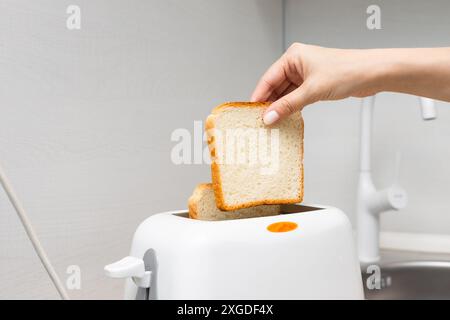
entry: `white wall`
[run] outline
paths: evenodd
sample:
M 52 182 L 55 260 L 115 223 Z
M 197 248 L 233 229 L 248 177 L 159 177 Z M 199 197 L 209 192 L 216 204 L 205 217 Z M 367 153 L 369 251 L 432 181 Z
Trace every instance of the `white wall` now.
M 396 150 L 402 150 L 403 158 L 399 181 L 408 192 L 409 206 L 400 212 L 385 213 L 382 218 L 382 228 L 389 231 L 440 233 L 450 234 L 450 207 L 448 201 L 448 192 L 450 188 L 450 103 L 437 102 L 438 116 L 437 121 L 425 122 L 421 120 L 417 99 L 412 96 L 385 93 L 378 96 L 374 117 L 373 163 L 374 179 L 377 186 L 388 186 L 392 181 Z M 287 0 L 286 15 L 286 43 L 297 41 L 326 46 L 348 48 L 450 46 L 450 38 L 448 13 L 450 9 L 450 2 L 443 0 L 426 1 L 420 0 L 382 1 L 362 0 L 329 1 L 325 0 Z M 354 222 L 359 149 L 359 99 L 349 99 L 344 101 L 319 103 L 305 109 L 305 199 L 311 201 L 332 204 L 345 210 Z M 366 9 L 371 4 L 377 4 L 381 7 L 382 29 L 370 31 L 366 27 Z
M 123 283 L 103 277 L 103 266 L 127 254 L 132 235 L 139 222 L 151 214 L 166 210 L 183 208 L 195 184 L 210 180 L 208 165 L 174 166 L 170 160 L 171 132 L 180 126 L 192 130 L 194 120 L 203 120 L 213 106 L 228 100 L 246 100 L 263 70 L 280 55 L 282 46 L 281 1 L 262 0 L 244 1 L 237 0 L 143 1 L 72 0 L 36 1 L 0 0 L 0 160 L 22 200 L 59 274 L 65 279 L 67 265 L 80 265 L 82 273 L 82 290 L 69 292 L 73 298 L 121 298 Z M 29 298 L 58 298 L 4 194 L 0 191 L 0 299 Z M 81 31 L 66 30 L 66 9 L 69 4 L 78 4 L 82 11 Z

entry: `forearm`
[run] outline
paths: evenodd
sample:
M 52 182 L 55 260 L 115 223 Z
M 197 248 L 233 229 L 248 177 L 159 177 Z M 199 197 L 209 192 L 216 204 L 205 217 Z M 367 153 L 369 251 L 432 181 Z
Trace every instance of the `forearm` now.
M 403 48 L 401 49 L 374 49 L 368 50 L 369 55 L 373 61 L 370 72 L 372 73 L 372 84 L 375 92 L 386 91 L 398 92 L 423 96 L 446 101 L 450 101 L 450 48 Z

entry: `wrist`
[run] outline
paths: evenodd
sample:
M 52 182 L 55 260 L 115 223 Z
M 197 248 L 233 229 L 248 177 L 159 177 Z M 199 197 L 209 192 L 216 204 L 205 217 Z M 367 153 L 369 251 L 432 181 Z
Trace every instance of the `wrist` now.
M 391 53 L 386 51 L 392 49 L 371 49 L 367 50 L 362 50 L 366 60 L 367 60 L 367 65 L 366 70 L 367 74 L 366 79 L 368 90 L 374 93 L 378 93 L 384 91 L 395 91 L 394 87 L 398 82 L 401 75 L 401 69 L 402 71 L 401 62 L 395 57 L 393 57 Z

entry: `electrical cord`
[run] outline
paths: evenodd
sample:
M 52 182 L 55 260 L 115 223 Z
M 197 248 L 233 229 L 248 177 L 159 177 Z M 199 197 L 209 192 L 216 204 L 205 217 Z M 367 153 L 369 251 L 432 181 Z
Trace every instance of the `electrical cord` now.
M 0 164 L 0 181 L 10 201 L 18 215 L 27 234 L 36 252 L 49 276 L 57 290 L 60 296 L 64 300 L 68 300 L 70 299 L 61 281 L 51 263 L 34 230 L 26 212 L 24 208 L 18 198 L 11 184 L 5 174 Z

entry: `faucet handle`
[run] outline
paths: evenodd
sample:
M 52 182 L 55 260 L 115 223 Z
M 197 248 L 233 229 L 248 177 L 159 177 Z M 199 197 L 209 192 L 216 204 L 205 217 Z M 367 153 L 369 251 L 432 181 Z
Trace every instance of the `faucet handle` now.
M 390 210 L 399 210 L 405 208 L 408 200 L 406 191 L 401 187 L 397 185 L 392 185 L 392 186 L 383 190 L 376 192 L 369 200 L 368 204 L 371 211 L 379 213 Z
M 435 104 L 433 99 L 428 98 L 424 97 L 419 97 L 419 101 L 420 103 L 422 116 L 423 120 L 432 120 L 436 119 L 437 115 Z
M 389 203 L 389 207 L 385 209 L 388 210 L 399 210 L 405 208 L 407 204 L 408 200 L 407 194 L 406 190 L 401 187 L 398 185 L 393 185 L 385 190 L 386 194 L 387 202 Z
M 391 210 L 399 210 L 404 208 L 407 204 L 407 194 L 405 190 L 400 186 L 399 182 L 399 176 L 402 156 L 401 151 L 397 151 L 395 160 L 394 173 L 394 179 L 393 184 L 389 187 L 383 190 L 376 192 L 369 201 L 369 206 L 372 210 L 372 212 L 381 212 Z

